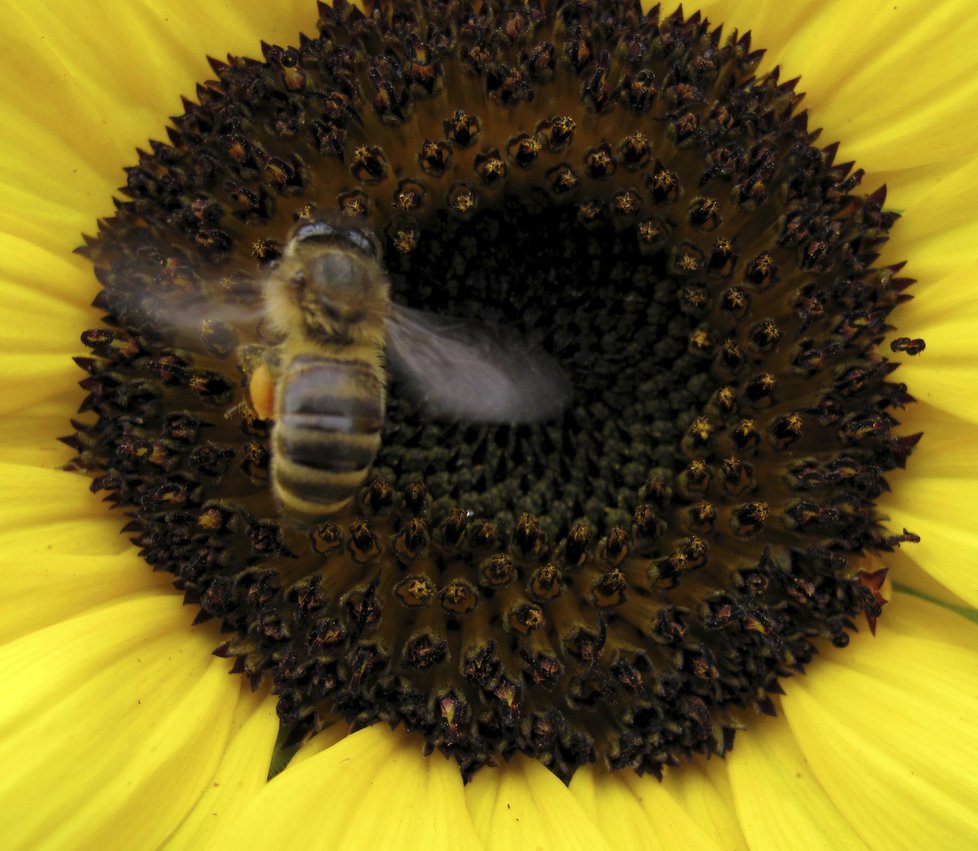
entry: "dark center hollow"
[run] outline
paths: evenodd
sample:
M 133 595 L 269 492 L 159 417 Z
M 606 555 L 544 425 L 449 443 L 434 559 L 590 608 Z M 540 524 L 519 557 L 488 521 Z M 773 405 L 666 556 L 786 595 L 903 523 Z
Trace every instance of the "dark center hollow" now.
M 536 514 L 551 539 L 565 536 L 574 520 L 592 517 L 598 534 L 629 520 L 640 501 L 637 493 L 654 467 L 679 473 L 678 446 L 682 435 L 717 388 L 700 359 L 686 352 L 694 320 L 680 311 L 679 284 L 668 274 L 666 251 L 644 257 L 632 230 L 618 231 L 610 224 L 588 229 L 579 226 L 574 208 L 549 206 L 532 212 L 516 197 L 501 211 L 485 212 L 469 222 L 448 221 L 404 274 L 394 276 L 393 299 L 445 315 L 470 317 L 487 324 L 514 328 L 540 342 L 568 372 L 575 389 L 574 400 L 563 418 L 539 425 L 483 426 L 462 422 L 440 423 L 413 413 L 409 403 L 398 398 L 396 380 L 389 408 L 387 434 L 375 466 L 399 486 L 423 478 L 432 499 L 434 514 L 444 515 L 454 504 L 508 526 L 522 513 Z

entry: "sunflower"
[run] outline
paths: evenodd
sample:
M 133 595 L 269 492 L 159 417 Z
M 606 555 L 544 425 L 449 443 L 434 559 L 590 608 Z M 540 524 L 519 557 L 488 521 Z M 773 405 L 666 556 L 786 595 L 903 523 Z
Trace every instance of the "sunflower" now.
M 887 474 L 893 490 L 878 501 L 892 531 L 911 530 L 921 541 L 864 562 L 864 576 L 886 565 L 894 579 L 876 636 L 861 628 L 844 651 L 823 643 L 808 675 L 790 678 L 769 706 L 779 717 L 735 716 L 745 726 L 725 760 L 694 757 L 662 778 L 584 765 L 567 782 L 528 755 L 476 770 L 466 784 L 455 759 L 423 754 L 423 739 L 380 723 L 356 731 L 334 722 L 305 742 L 282 772 L 267 780 L 273 757 L 282 755 L 275 698 L 265 685 L 254 691 L 211 651 L 228 640 L 213 622 L 197 625 L 165 574 L 151 572 L 120 529 L 125 521 L 91 494 L 87 477 L 64 473 L 74 454 L 56 443 L 81 401 L 70 357 L 82 354 L 77 334 L 99 321 L 90 304 L 100 291 L 88 261 L 72 251 L 97 218 L 114 215 L 110 200 L 135 149 L 165 135 L 165 116 L 184 112 L 179 97 L 213 74 L 202 57 L 256 54 L 259 42 L 290 44 L 315 26 L 315 9 L 302 2 L 281 10 L 266 3 L 87 5 L 58 2 L 3 12 L 3 137 L 2 274 L 6 311 L 0 452 L 6 591 L 3 600 L 0 811 L 7 847 L 441 847 L 970 847 L 978 845 L 978 791 L 972 766 L 978 754 L 977 580 L 978 541 L 956 510 L 975 496 L 978 408 L 970 404 L 972 326 L 978 320 L 968 286 L 978 269 L 978 235 L 975 20 L 963 2 L 911 3 L 873 9 L 838 0 L 794 4 L 705 0 L 699 9 L 713 21 L 753 33 L 753 44 L 767 49 L 759 72 L 782 66 L 782 78 L 802 73 L 807 105 L 826 140 L 841 139 L 836 162 L 855 159 L 867 172 L 863 185 L 887 185 L 887 205 L 904 214 L 882 250 L 882 265 L 909 259 L 915 298 L 896 307 L 884 349 L 907 352 L 905 333 L 927 341 L 924 354 L 900 357 L 900 375 L 918 401 L 900 412 L 900 434 L 926 433 L 907 468 Z

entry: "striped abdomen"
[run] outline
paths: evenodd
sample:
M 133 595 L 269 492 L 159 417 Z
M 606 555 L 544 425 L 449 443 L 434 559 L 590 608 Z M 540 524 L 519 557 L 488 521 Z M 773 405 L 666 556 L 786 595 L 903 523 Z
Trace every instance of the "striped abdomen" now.
M 276 495 L 284 508 L 294 514 L 309 519 L 329 516 L 341 510 L 354 495 L 364 480 L 379 449 L 384 415 L 385 389 L 383 382 L 369 364 L 300 355 L 293 360 L 281 378 L 276 394 L 276 414 L 272 437 L 272 477 Z

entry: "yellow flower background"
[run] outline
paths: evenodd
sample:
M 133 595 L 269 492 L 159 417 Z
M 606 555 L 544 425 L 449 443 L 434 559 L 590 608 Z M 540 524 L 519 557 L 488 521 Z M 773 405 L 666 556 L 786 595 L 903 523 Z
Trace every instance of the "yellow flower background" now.
M 978 619 L 978 539 L 971 516 L 978 503 L 978 358 L 978 50 L 978 18 L 970 1 L 874 3 L 849 0 L 704 0 L 699 7 L 711 20 L 754 33 L 754 45 L 768 49 L 762 70 L 781 64 L 784 78 L 799 75 L 823 145 L 841 139 L 839 161 L 853 159 L 868 172 L 863 188 L 888 185 L 888 206 L 903 213 L 881 262 L 908 260 L 915 298 L 891 316 L 903 335 L 926 338 L 927 350 L 913 361 L 903 355 L 897 376 L 921 402 L 905 412 L 901 433 L 925 432 L 925 438 L 881 504 L 895 533 L 907 527 L 923 539 L 885 561 L 895 581 L 875 639 L 863 626 L 845 652 L 826 647 L 806 676 L 786 681 L 777 719 L 749 717 L 728 760 L 700 760 L 667 773 L 665 781 L 582 768 L 567 788 L 539 764 L 520 757 L 463 785 L 454 761 L 423 756 L 419 739 L 378 726 L 352 735 L 333 727 L 316 738 L 269 784 L 265 778 L 277 728 L 273 697 L 228 674 L 229 663 L 210 654 L 221 640 L 213 624 L 190 628 L 194 615 L 164 576 L 151 573 L 119 530 L 126 521 L 88 491 L 89 479 L 60 471 L 73 453 L 56 442 L 82 398 L 71 356 L 83 353 L 78 334 L 99 321 L 90 303 L 99 288 L 87 263 L 71 251 L 104 215 L 136 147 L 165 136 L 165 120 L 210 72 L 205 55 L 259 54 L 259 40 L 285 44 L 314 29 L 316 9 L 312 0 L 58 2 L 8 3 L 0 11 L 0 194 L 0 279 L 4 320 L 0 343 L 0 534 L 4 584 L 0 608 L 0 846 L 6 848 L 660 848 L 978 848 Z

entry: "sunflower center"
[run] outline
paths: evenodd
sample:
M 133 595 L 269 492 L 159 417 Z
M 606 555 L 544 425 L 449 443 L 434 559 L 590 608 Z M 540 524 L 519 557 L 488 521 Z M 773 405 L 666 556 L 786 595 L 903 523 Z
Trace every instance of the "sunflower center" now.
M 565 779 L 587 761 L 656 772 L 685 754 L 728 749 L 738 707 L 770 712 L 780 678 L 803 668 L 821 636 L 844 646 L 855 614 L 879 615 L 881 575 L 860 573 L 857 556 L 907 539 L 886 533 L 874 506 L 888 471 L 903 464 L 917 438 L 894 436 L 891 410 L 910 400 L 876 346 L 907 282 L 873 263 L 895 217 L 882 211 L 883 194 L 855 195 L 861 175 L 815 146 L 792 86 L 754 73 L 760 54 L 694 17 L 643 15 L 636 4 L 566 5 L 550 11 L 493 1 L 478 8 L 381 4 L 375 16 L 321 6 L 320 36 L 289 49 L 267 47 L 264 62 L 231 60 L 175 123 L 171 145 L 156 143 L 129 172 L 128 198 L 88 247 L 102 284 L 108 326 L 86 332 L 90 421 L 77 424 L 78 460 L 135 518 L 130 527 L 148 563 L 174 574 L 187 599 L 236 635 L 219 649 L 253 680 L 271 679 L 283 725 L 296 742 L 338 715 L 355 724 L 404 723 L 471 771 L 517 752 L 532 754 Z M 371 472 L 350 505 L 311 525 L 295 520 L 273 497 L 278 422 L 256 417 L 253 362 L 296 345 L 290 330 L 270 333 L 263 297 L 294 222 L 338 221 L 377 234 L 394 304 L 513 330 L 549 352 L 575 388 L 566 410 L 546 421 L 496 425 L 430 417 L 394 379 Z
M 519 330 L 539 340 L 562 363 L 576 390 L 566 417 L 539 425 L 485 427 L 463 422 L 444 424 L 412 413 L 410 403 L 399 398 L 396 381 L 388 414 L 389 432 L 376 464 L 400 484 L 413 475 L 423 477 L 438 515 L 458 505 L 507 527 L 524 512 L 538 516 L 542 531 L 554 540 L 566 535 L 573 521 L 592 517 L 599 535 L 629 520 L 639 502 L 638 493 L 652 469 L 675 470 L 682 434 L 706 405 L 716 386 L 698 354 L 687 351 L 697 322 L 682 311 L 681 282 L 668 270 L 668 252 L 644 253 L 633 228 L 617 229 L 610 222 L 583 227 L 572 204 L 532 210 L 518 198 L 511 198 L 500 211 L 488 211 L 469 221 L 450 220 L 438 233 L 437 244 L 413 259 L 409 271 L 395 278 L 395 298 L 446 315 L 469 316 Z

